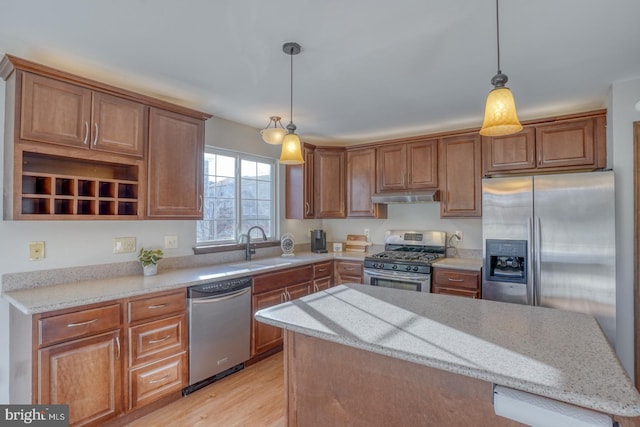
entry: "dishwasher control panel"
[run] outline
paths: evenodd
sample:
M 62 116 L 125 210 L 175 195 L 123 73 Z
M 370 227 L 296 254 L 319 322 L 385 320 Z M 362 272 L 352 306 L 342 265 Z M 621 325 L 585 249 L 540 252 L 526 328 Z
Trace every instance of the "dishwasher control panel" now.
M 252 282 L 251 277 L 240 277 L 242 278 L 228 279 L 192 286 L 187 289 L 187 298 L 196 298 L 208 295 L 214 295 L 232 292 L 250 287 Z

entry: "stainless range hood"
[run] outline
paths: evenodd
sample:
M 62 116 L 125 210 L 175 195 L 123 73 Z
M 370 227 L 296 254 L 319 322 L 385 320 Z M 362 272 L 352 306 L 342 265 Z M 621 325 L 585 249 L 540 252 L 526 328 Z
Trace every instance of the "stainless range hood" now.
M 440 200 L 439 190 L 428 190 L 423 191 L 390 192 L 380 193 L 374 193 L 371 198 L 373 204 L 389 204 L 412 203 L 426 203 Z

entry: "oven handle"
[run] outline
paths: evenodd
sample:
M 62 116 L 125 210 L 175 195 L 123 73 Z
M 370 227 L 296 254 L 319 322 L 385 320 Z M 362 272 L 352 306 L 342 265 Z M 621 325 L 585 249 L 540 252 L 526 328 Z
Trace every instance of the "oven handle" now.
M 363 271 L 368 275 L 374 277 L 381 277 L 392 278 L 405 279 L 424 280 L 431 275 L 429 274 L 417 274 L 407 273 L 395 271 L 382 271 L 366 269 Z

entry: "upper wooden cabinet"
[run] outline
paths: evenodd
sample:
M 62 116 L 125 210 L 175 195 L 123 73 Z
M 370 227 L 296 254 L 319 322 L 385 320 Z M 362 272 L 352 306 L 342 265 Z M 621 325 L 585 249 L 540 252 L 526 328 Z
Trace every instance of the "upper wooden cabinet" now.
M 203 203 L 204 131 L 204 121 L 157 108 L 151 108 L 149 124 L 148 169 L 148 196 L 147 217 L 152 218 L 170 218 L 201 219 Z
M 140 103 L 99 92 L 92 91 L 83 87 L 27 72 L 22 77 L 22 100 L 20 114 L 20 139 L 66 145 L 140 157 L 143 157 L 146 127 L 146 106 Z
M 481 140 L 479 134 L 475 133 L 442 138 L 440 145 L 441 197 L 441 217 L 481 217 Z
M 438 187 L 438 139 L 428 139 L 381 146 L 377 147 L 378 186 L 377 190 L 382 192 L 389 191 L 401 191 L 419 189 L 430 189 Z
M 347 210 L 347 217 L 356 217 L 387 218 L 387 205 L 373 204 L 370 197 L 375 193 L 376 177 L 376 148 L 372 148 L 354 149 L 346 151 Z
M 324 148 L 317 148 L 315 152 L 315 214 L 316 218 L 342 218 L 346 217 L 345 200 L 345 153 L 344 149 Z
M 287 165 L 285 173 L 285 215 L 287 219 L 309 219 L 315 217 L 314 182 L 314 153 L 315 147 L 309 144 L 303 144 L 303 155 L 305 163 L 300 165 Z
M 200 218 L 203 158 L 203 124 L 209 115 L 5 54 L 0 64 L 0 75 L 6 82 L 4 181 L 5 193 L 4 218 L 24 220 L 108 219 L 181 218 Z M 158 114 L 154 114 L 154 125 L 149 124 L 149 108 L 173 114 L 173 119 L 158 119 Z M 153 147 L 149 148 L 149 128 L 154 134 Z M 152 201 L 148 199 L 147 189 L 153 190 Z M 154 175 L 147 176 L 148 167 Z
M 548 121 L 526 125 L 524 130 L 517 134 L 498 137 L 483 137 L 483 174 L 487 176 L 512 172 L 522 173 L 588 169 L 597 169 L 606 167 L 606 118 L 604 110 L 580 116 L 566 116 Z

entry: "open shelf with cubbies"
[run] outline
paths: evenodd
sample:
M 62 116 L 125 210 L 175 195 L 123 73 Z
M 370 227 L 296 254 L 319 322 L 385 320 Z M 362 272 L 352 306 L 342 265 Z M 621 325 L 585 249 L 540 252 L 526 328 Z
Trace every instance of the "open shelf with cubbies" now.
M 134 164 L 124 164 L 74 159 L 52 155 L 24 151 L 22 155 L 22 169 L 19 176 L 20 183 L 19 204 L 14 210 L 15 215 L 21 219 L 136 219 L 139 215 L 139 167 Z

